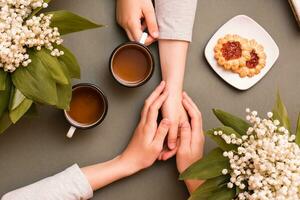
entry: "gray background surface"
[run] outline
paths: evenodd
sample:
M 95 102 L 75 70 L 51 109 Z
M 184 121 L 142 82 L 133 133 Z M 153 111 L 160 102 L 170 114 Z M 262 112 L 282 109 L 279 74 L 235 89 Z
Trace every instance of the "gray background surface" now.
M 185 78 L 185 89 L 194 99 L 202 110 L 205 129 L 211 128 L 219 124 L 211 112 L 211 108 L 221 108 L 236 114 L 243 116 L 245 107 L 256 109 L 263 114 L 270 110 L 273 104 L 276 91 L 278 87 L 289 110 L 294 127 L 300 107 L 300 57 L 300 33 L 287 1 L 277 0 L 199 0 L 195 24 L 193 41 L 190 48 Z M 161 79 L 157 53 L 157 46 L 152 44 L 151 48 L 157 61 L 155 73 L 151 80 L 144 86 L 136 89 L 123 88 L 113 81 L 108 69 L 108 62 L 110 54 L 117 45 L 127 40 L 125 35 L 115 22 L 115 0 L 53 0 L 50 9 L 67 9 L 107 25 L 105 28 L 75 34 L 65 37 L 65 45 L 72 49 L 76 55 L 82 67 L 82 78 L 79 82 L 89 82 L 94 83 L 101 87 L 108 97 L 109 103 L 109 111 L 107 117 L 102 125 L 93 129 L 85 131 L 78 131 L 72 140 L 66 139 L 65 134 L 69 127 L 63 116 L 62 111 L 49 107 L 39 107 L 40 116 L 36 118 L 23 119 L 4 134 L 0 136 L 0 196 L 9 191 L 28 184 L 61 171 L 75 162 L 82 166 L 110 159 L 120 153 L 127 144 L 137 123 L 140 110 L 144 100 Z M 203 50 L 208 40 L 219 27 L 228 20 L 238 14 L 246 14 L 255 20 L 267 30 L 277 43 L 280 49 L 280 57 L 266 77 L 250 90 L 242 92 L 232 88 L 220 79 L 210 68 L 203 57 Z M 179 200 L 186 199 L 188 194 L 183 184 L 177 180 L 178 175 L 175 164 L 175 159 L 165 162 L 158 162 L 152 167 L 131 177 L 113 184 L 95 193 L 94 199 L 117 200 L 115 199 L 130 200 L 140 199 L 147 200 L 160 199 L 167 200 Z M 206 146 L 206 152 L 215 146 L 207 139 Z

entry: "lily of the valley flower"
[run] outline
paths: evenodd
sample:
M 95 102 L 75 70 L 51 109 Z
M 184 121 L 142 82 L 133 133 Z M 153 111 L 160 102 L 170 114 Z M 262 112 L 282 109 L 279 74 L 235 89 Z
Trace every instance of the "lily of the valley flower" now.
M 272 112 L 267 113 L 268 119 L 260 119 L 257 112 L 246 109 L 248 114 L 246 118 L 253 126 L 248 129 L 247 133 L 240 138 L 233 134 L 229 135 L 225 135 L 222 131 L 215 131 L 213 135 L 219 135 L 226 143 L 239 145 L 236 150 L 228 151 L 223 152 L 223 156 L 228 157 L 230 165 L 230 169 L 223 169 L 222 174 L 230 174 L 230 181 L 227 185 L 228 188 L 232 188 L 235 186 L 242 190 L 236 199 L 243 200 L 291 200 L 300 199 L 300 148 L 295 142 L 295 135 L 290 135 L 289 131 L 284 127 L 280 126 L 279 120 L 272 120 L 273 114 Z
M 38 50 L 44 47 L 51 51 L 51 56 L 58 56 L 63 55 L 64 52 L 58 50 L 53 47 L 53 43 L 58 45 L 63 42 L 57 28 L 50 27 L 51 19 L 52 15 L 47 15 L 41 14 L 37 16 L 27 19 L 34 9 L 41 7 L 45 8 L 49 5 L 41 0 L 0 0 L 1 9 L 0 10 L 0 68 L 2 68 L 6 71 L 11 72 L 15 71 L 18 67 L 22 66 L 26 67 L 31 61 L 27 52 L 26 49 L 35 47 Z

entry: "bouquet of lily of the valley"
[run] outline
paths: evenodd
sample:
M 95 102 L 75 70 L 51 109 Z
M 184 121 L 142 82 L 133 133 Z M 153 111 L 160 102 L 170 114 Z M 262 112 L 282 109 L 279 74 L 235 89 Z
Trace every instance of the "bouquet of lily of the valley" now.
M 298 145 L 300 144 L 300 115 L 298 121 L 296 134 L 291 134 L 290 123 L 285 106 L 278 95 L 277 100 L 272 112 L 267 113 L 267 117 L 263 119 L 259 117 L 257 111 L 250 111 L 250 109 L 246 109 L 247 115 L 245 121 L 235 116 L 220 110 L 214 110 L 214 113 L 224 126 L 206 131 L 206 135 L 213 139 L 220 146 L 208 153 L 205 157 L 194 164 L 179 176 L 182 179 L 197 179 L 206 180 L 204 184 L 201 186 L 191 195 L 190 200 L 229 200 L 233 199 L 244 200 L 296 200 L 300 199 L 300 149 Z
M 38 14 L 42 9 L 47 7 L 50 0 L 0 0 L 0 133 L 2 132 L 12 124 L 17 122 L 22 116 L 33 111 L 36 103 L 51 105 L 55 106 L 60 109 L 68 109 L 71 98 L 71 78 L 80 78 L 80 68 L 73 54 L 67 48 L 62 45 L 63 40 L 61 36 L 67 34 L 84 30 L 96 28 L 101 26 L 68 11 L 56 11 Z

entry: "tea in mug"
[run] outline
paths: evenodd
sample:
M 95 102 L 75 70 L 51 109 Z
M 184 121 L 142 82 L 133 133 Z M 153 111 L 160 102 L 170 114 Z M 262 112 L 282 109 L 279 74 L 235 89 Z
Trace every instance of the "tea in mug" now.
M 151 57 L 147 51 L 141 47 L 133 44 L 129 44 L 120 48 L 115 54 L 113 58 L 112 66 L 112 70 L 115 76 L 119 79 L 125 82 L 130 83 L 138 83 L 146 79 L 149 74 L 151 71 L 152 64 Z
M 102 116 L 105 110 L 105 103 L 101 94 L 94 89 L 90 87 L 78 87 L 73 91 L 72 95 L 72 99 L 70 105 L 70 110 L 67 112 L 70 117 L 73 120 L 80 124 L 85 125 L 89 125 L 97 122 Z

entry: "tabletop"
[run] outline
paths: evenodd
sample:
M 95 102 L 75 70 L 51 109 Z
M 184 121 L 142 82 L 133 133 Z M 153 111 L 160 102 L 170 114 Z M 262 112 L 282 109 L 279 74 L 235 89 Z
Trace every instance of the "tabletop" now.
M 300 46 L 300 32 L 291 10 L 287 1 L 279 0 L 199 0 L 195 22 L 193 40 L 190 46 L 185 77 L 184 88 L 193 98 L 202 111 L 205 130 L 214 127 L 219 124 L 212 112 L 212 108 L 220 108 L 244 117 L 246 106 L 255 109 L 264 114 L 271 109 L 274 102 L 276 91 L 279 90 L 287 106 L 294 125 L 300 108 L 300 68 L 299 64 Z M 77 131 L 75 136 L 71 139 L 67 139 L 65 135 L 69 127 L 61 111 L 51 107 L 43 106 L 38 107 L 39 117 L 25 118 L 0 136 L 0 196 L 9 191 L 62 171 L 73 163 L 77 163 L 82 166 L 108 160 L 119 154 L 126 146 L 138 121 L 140 111 L 144 100 L 161 79 L 157 45 L 153 44 L 150 48 L 156 60 L 156 67 L 154 75 L 146 85 L 133 89 L 123 87 L 116 83 L 110 75 L 108 65 L 109 57 L 114 48 L 121 43 L 127 41 L 126 35 L 115 21 L 115 0 L 53 0 L 49 9 L 63 9 L 72 11 L 95 21 L 107 25 L 103 28 L 77 33 L 65 37 L 65 45 L 72 49 L 78 59 L 82 69 L 82 79 L 73 82 L 89 82 L 98 85 L 107 95 L 109 103 L 108 115 L 102 125 L 92 129 L 83 131 Z M 245 91 L 239 91 L 226 84 L 208 65 L 203 54 L 205 46 L 212 35 L 221 25 L 231 18 L 240 14 L 244 14 L 254 19 L 267 30 L 279 46 L 280 52 L 279 58 L 272 69 L 259 83 L 249 90 Z M 157 162 L 154 166 L 135 175 L 112 184 L 96 192 L 93 199 L 113 200 L 117 199 L 128 200 L 138 199 L 149 200 L 157 199 L 170 200 L 178 200 L 187 199 L 188 194 L 183 183 L 178 180 L 178 175 L 175 158 L 165 162 Z M 207 138 L 205 148 L 206 152 L 215 147 L 214 143 Z

